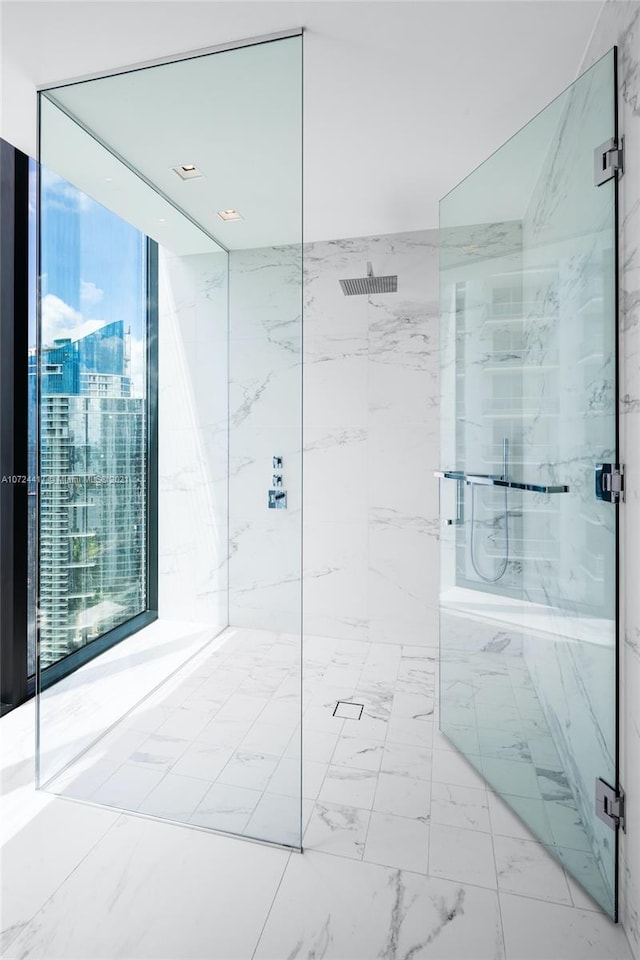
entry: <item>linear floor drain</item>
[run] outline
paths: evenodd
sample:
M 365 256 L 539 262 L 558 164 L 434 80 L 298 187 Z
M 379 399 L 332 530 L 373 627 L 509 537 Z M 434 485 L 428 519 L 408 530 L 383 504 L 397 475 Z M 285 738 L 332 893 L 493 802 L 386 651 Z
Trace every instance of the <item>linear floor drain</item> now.
M 348 719 L 359 720 L 361 717 L 364 705 L 347 701 L 338 701 L 332 715 L 336 717 Z

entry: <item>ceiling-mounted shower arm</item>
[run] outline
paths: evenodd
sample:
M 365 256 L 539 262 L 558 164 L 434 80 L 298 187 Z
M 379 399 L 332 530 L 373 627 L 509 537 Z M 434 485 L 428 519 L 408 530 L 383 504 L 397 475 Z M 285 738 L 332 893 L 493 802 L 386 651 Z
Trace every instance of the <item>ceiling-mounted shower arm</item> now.
M 373 266 L 372 268 L 372 263 L 371 261 L 367 261 L 367 277 L 372 278 L 374 277 Z

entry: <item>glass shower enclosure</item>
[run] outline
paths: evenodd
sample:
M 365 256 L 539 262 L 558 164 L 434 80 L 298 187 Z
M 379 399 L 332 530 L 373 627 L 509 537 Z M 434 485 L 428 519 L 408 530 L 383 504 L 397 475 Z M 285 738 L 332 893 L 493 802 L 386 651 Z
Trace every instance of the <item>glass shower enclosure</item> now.
M 30 357 L 31 435 L 39 466 L 38 510 L 37 775 L 39 788 L 76 800 L 297 848 L 301 847 L 302 213 L 302 32 L 297 30 L 48 87 L 39 93 L 39 324 L 37 348 Z
M 441 554 L 441 729 L 562 865 L 612 917 L 616 916 L 617 780 L 617 564 L 616 231 L 617 154 L 615 52 L 611 51 L 441 200 Z

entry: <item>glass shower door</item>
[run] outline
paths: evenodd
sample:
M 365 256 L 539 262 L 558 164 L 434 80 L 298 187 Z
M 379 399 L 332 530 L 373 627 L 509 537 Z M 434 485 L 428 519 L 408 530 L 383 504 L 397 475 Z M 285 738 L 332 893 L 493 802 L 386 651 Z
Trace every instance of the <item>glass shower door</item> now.
M 617 448 L 616 385 L 616 176 L 606 168 L 615 136 L 615 53 L 613 49 L 441 201 L 442 419 L 441 456 L 441 729 L 565 868 L 613 918 L 616 914 L 616 819 L 605 815 L 602 792 L 617 786 L 616 689 L 617 545 L 615 491 Z M 606 480 L 607 464 L 614 465 L 613 482 Z

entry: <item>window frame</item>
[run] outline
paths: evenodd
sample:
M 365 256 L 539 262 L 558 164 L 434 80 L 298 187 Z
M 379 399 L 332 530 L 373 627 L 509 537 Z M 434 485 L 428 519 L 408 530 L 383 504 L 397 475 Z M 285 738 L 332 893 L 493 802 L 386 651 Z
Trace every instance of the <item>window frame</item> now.
M 28 442 L 28 330 L 29 286 L 29 156 L 0 138 L 0 217 L 2 224 L 0 235 L 0 409 L 1 413 L 0 470 L 2 476 L 22 478 L 15 482 L 0 482 L 0 666 L 1 700 L 0 715 L 6 714 L 34 694 L 34 680 L 28 676 L 27 642 L 28 528 L 27 510 Z
M 39 484 L 0 482 L 0 717 L 157 619 L 158 614 L 158 244 L 146 236 L 144 254 L 146 345 L 146 608 L 138 614 L 41 671 L 38 615 L 40 591 L 40 546 L 38 534 L 41 508 Z M 0 138 L 0 214 L 2 222 L 0 237 L 0 409 L 2 413 L 0 448 L 0 477 L 29 477 L 29 440 L 35 444 L 35 463 L 30 466 L 37 477 L 40 473 L 40 374 L 36 374 L 34 436 L 29 435 L 29 306 L 30 284 L 36 283 L 36 356 L 41 357 L 40 240 L 40 167 L 36 161 L 36 262 L 35 277 L 30 277 L 30 228 L 29 203 L 30 157 Z M 29 543 L 28 493 L 35 486 L 36 533 L 35 543 Z M 35 671 L 29 674 L 29 612 L 35 613 Z M 35 612 L 29 609 L 29 573 L 34 577 Z

